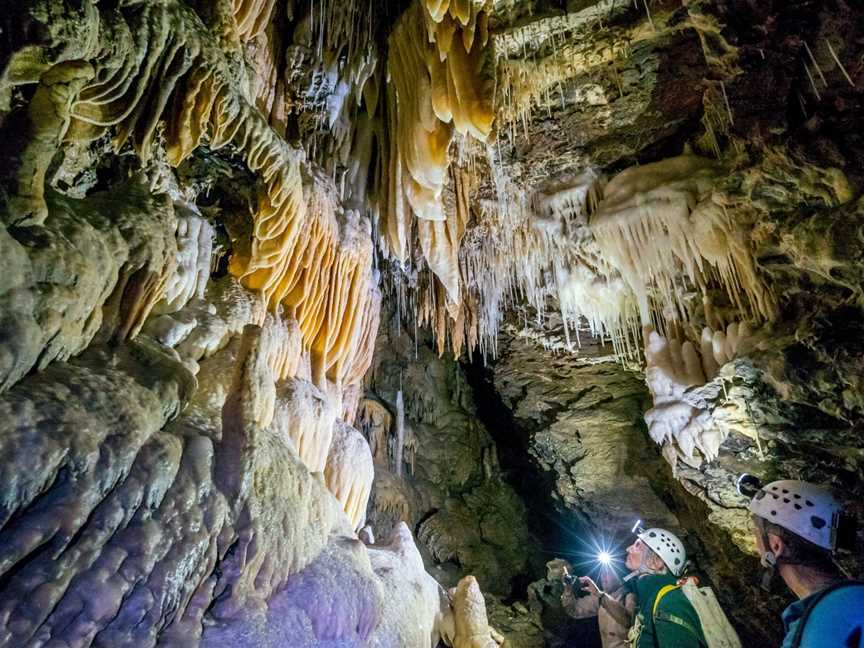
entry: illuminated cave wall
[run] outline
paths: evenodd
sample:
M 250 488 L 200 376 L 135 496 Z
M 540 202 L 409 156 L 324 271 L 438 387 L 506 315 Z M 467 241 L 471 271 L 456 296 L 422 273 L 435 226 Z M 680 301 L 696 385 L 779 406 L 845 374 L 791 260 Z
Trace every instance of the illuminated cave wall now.
M 546 531 L 536 514 L 582 529 L 602 521 L 619 536 L 633 513 L 680 530 L 724 603 L 746 602 L 732 617 L 747 640 L 775 645 L 784 593 L 761 598 L 743 575 L 756 568 L 743 500 L 732 491 L 737 472 L 806 478 L 833 484 L 861 514 L 862 479 L 864 214 L 864 36 L 861 10 L 844 2 L 808 3 L 431 0 L 326 2 L 197 0 L 78 2 L 26 0 L 5 6 L 0 19 L 0 613 L 0 645 L 260 645 L 453 646 L 537 646 L 581 636 L 561 615 L 554 569 L 544 574 Z M 844 565 L 860 574 L 860 558 L 842 555 Z

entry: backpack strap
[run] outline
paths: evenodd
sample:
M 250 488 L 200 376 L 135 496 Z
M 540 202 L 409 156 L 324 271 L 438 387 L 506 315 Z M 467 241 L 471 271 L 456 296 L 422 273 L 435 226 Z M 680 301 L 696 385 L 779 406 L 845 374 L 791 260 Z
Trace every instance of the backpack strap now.
M 653 616 L 656 616 L 657 610 L 660 603 L 663 597 L 668 593 L 673 590 L 678 589 L 679 585 L 673 585 L 669 584 L 671 585 L 666 585 L 661 588 L 656 596 L 653 604 L 652 613 Z
M 659 605 L 663 597 L 670 592 L 681 587 L 678 585 L 666 585 L 660 589 L 654 601 L 652 611 L 652 615 L 655 625 L 657 620 L 670 622 L 682 627 L 694 636 L 701 645 L 703 645 L 698 631 L 693 625 L 686 620 L 678 616 L 662 610 L 658 610 Z
M 808 620 L 812 612 L 828 595 L 837 590 L 852 586 L 860 586 L 864 587 L 864 582 L 860 581 L 846 580 L 835 583 L 827 588 L 816 594 L 806 607 L 802 615 L 798 620 L 795 633 L 793 637 L 792 648 L 799 648 L 802 640 L 805 627 Z

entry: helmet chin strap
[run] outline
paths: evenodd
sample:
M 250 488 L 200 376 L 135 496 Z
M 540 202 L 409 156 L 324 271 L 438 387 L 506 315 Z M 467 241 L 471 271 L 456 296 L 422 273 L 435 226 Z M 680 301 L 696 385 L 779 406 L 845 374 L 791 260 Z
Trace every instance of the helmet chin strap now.
M 760 561 L 763 568 L 760 585 L 763 591 L 770 592 L 772 588 L 772 585 L 777 573 L 776 567 L 778 563 L 775 554 L 770 550 L 763 553 Z

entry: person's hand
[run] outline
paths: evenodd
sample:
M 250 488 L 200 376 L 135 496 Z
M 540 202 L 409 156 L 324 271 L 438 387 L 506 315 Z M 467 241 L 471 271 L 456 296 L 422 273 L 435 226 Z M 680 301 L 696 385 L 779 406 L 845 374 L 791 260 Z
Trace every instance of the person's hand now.
M 594 596 L 598 596 L 602 593 L 595 582 L 588 576 L 579 577 L 579 582 L 583 590 Z

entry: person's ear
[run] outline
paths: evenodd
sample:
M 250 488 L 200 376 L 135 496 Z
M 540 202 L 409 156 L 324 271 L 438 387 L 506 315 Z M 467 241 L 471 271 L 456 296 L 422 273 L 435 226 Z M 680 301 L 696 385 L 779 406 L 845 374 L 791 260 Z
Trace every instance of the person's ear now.
M 778 557 L 782 556 L 785 549 L 786 544 L 783 538 L 777 535 L 770 533 L 767 534 L 768 540 L 768 548 L 775 557 Z

